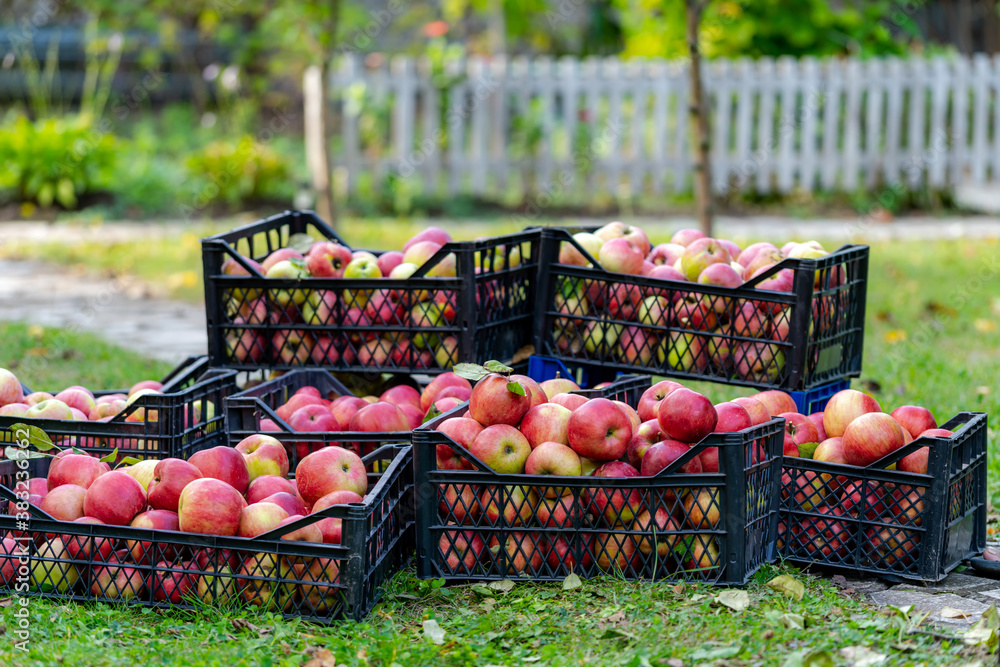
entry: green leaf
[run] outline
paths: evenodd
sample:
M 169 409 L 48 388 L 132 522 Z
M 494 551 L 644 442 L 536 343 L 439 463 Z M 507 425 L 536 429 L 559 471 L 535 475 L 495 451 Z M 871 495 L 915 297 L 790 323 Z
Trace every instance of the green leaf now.
M 811 459 L 815 451 L 818 447 L 819 443 L 812 442 L 799 444 L 797 446 L 800 458 L 806 458 Z
M 576 573 L 571 573 L 563 580 L 562 590 L 570 590 L 578 588 L 583 584 L 579 577 Z
M 456 365 L 451 369 L 455 374 L 468 380 L 475 382 L 491 374 L 491 372 L 481 365 L 469 363 L 461 363 Z
M 141 460 L 135 457 L 128 456 L 121 458 L 120 465 L 126 466 L 130 466 L 135 465 L 142 462 Z
M 496 373 L 506 375 L 513 373 L 514 369 L 499 362 L 494 360 L 489 360 L 483 366 L 484 368 L 492 373 Z
M 442 414 L 432 403 L 421 423 L 426 423 L 434 419 Z
M 483 584 L 476 584 L 471 586 L 471 590 L 478 595 L 485 597 L 489 597 L 494 594 Z
M 47 451 L 55 447 L 48 435 L 40 428 L 22 423 L 15 423 L 9 429 L 14 435 L 15 440 L 19 443 L 23 443 L 25 440 L 39 451 Z M 25 439 L 25 433 L 28 433 Z
M 785 595 L 793 598 L 799 602 L 803 599 L 805 590 L 803 584 L 790 575 L 779 575 L 768 582 L 767 586 L 776 591 L 784 593 Z
M 286 247 L 296 250 L 305 256 L 308 252 L 317 241 L 314 237 L 306 233 L 297 233 L 289 236 L 288 242 L 286 243 Z
M 118 455 L 118 448 L 116 447 L 113 451 L 105 456 L 100 458 L 99 461 L 105 463 L 113 464 L 116 460 Z
M 809 651 L 798 651 L 789 655 L 782 664 L 782 667 L 834 667 L 835 663 L 829 652 L 816 649 Z
M 439 645 L 444 643 L 445 630 L 440 626 L 436 620 L 430 619 L 422 622 L 424 636 L 428 638 L 434 644 Z
M 721 591 L 716 598 L 716 602 L 736 612 L 741 612 L 746 610 L 750 605 L 749 597 L 746 591 L 735 589 Z
M 35 451 L 12 446 L 8 446 L 4 450 L 5 457 L 11 460 L 49 458 L 51 455 Z
M 693 661 L 697 662 L 731 658 L 739 654 L 741 650 L 741 646 L 737 645 L 736 646 L 708 647 L 697 650 L 691 657 Z
M 991 605 L 983 614 L 977 625 L 979 625 L 996 630 L 1000 630 L 1000 616 L 995 605 Z
M 789 613 L 784 613 L 779 617 L 779 621 L 786 629 L 805 629 L 805 617 L 799 614 Z
M 514 588 L 515 584 L 512 580 L 506 579 L 492 582 L 487 586 L 491 589 L 503 592 L 508 592 Z
M 598 636 L 598 640 L 614 640 L 631 639 L 635 637 L 633 634 L 614 628 L 607 628 L 602 635 Z
M 506 386 L 506 387 L 510 392 L 520 396 L 526 396 L 526 392 L 523 386 L 521 386 L 518 382 L 514 381 L 509 381 Z

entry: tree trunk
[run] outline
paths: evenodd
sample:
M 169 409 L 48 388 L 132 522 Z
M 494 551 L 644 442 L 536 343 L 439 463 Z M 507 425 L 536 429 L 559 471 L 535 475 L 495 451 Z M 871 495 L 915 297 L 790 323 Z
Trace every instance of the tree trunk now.
M 697 215 L 701 229 L 706 235 L 711 236 L 714 216 L 711 186 L 711 171 L 708 112 L 702 80 L 701 59 L 698 42 L 700 20 L 705 7 L 705 0 L 685 0 L 686 8 L 686 30 L 690 59 L 690 99 L 689 114 L 694 133 L 695 155 L 695 170 L 694 189 Z

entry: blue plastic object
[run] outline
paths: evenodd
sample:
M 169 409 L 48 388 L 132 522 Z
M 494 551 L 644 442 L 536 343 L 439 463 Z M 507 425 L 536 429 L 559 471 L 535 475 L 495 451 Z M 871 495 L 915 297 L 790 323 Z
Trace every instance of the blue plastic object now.
M 796 404 L 798 411 L 802 414 L 807 415 L 824 410 L 826 405 L 831 397 L 840 391 L 850 387 L 850 380 L 840 380 L 805 391 L 795 391 L 789 392 Z

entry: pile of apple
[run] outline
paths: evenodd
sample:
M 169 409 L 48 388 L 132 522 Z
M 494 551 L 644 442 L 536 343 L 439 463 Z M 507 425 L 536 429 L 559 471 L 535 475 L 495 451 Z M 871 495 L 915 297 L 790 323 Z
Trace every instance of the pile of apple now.
M 564 353 L 634 365 L 667 365 L 679 371 L 704 373 L 710 366 L 724 376 L 763 382 L 776 381 L 785 362 L 783 349 L 770 341 L 788 342 L 790 308 L 770 302 L 720 297 L 676 288 L 648 288 L 628 283 L 564 278 L 557 284 L 555 308 L 566 316 L 556 318 L 553 331 L 554 344 Z M 815 259 L 829 254 L 817 241 L 787 243 L 780 249 L 768 242 L 755 243 L 743 249 L 730 240 L 709 238 L 696 229 L 684 229 L 675 233 L 670 242 L 653 247 L 643 229 L 614 221 L 593 232 L 575 233 L 572 238 L 608 271 L 673 281 L 734 288 L 769 270 L 786 258 Z M 835 328 L 840 309 L 834 308 L 829 296 L 815 298 L 812 327 Z M 756 285 L 757 290 L 793 292 L 794 272 L 784 268 Z M 561 264 L 590 266 L 588 259 L 573 245 L 563 241 L 558 258 Z M 845 274 L 840 267 L 828 276 L 816 275 L 817 287 L 841 285 Z M 659 327 L 679 327 L 686 330 L 660 336 Z M 587 320 L 578 316 L 599 316 L 602 320 Z
M 11 371 L 0 368 L 0 417 L 22 417 L 30 419 L 46 419 L 107 422 L 131 405 L 141 396 L 161 394 L 162 383 L 152 380 L 144 380 L 133 385 L 126 394 L 105 394 L 96 398 L 91 390 L 81 386 L 71 386 L 54 395 L 41 391 L 25 395 L 21 383 Z M 157 411 L 140 408 L 127 415 L 125 422 L 157 421 Z M 195 422 L 199 421 L 200 406 L 195 406 Z
M 644 489 L 606 487 L 585 489 L 580 495 L 552 478 L 561 477 L 633 478 L 655 476 L 713 433 L 742 431 L 772 419 L 760 402 L 745 398 L 713 405 L 709 399 L 670 380 L 657 383 L 644 392 L 635 409 L 623 402 L 568 393 L 579 387 L 564 378 L 537 383 L 523 376 L 491 375 L 481 379 L 472 390 L 467 414 L 446 419 L 436 427 L 459 447 L 444 443 L 436 447 L 437 467 L 443 470 L 474 469 L 467 452 L 497 473 L 537 476 L 537 485 L 506 487 L 466 484 L 444 484 L 439 491 L 439 517 L 457 528 L 443 532 L 438 545 L 447 567 L 454 573 L 467 573 L 500 549 L 506 550 L 513 573 L 538 573 L 544 562 L 553 568 L 578 566 L 588 570 L 594 561 L 601 570 L 626 572 L 641 568 L 644 559 L 657 558 L 663 567 L 668 557 L 683 569 L 710 571 L 720 566 L 717 538 L 699 531 L 718 529 L 721 524 L 721 494 L 716 487 L 684 488 L 653 484 Z M 590 529 L 581 535 L 589 551 L 578 563 L 566 537 L 551 539 L 530 529 L 534 526 Z M 719 448 L 701 446 L 701 451 L 678 469 L 679 475 L 719 471 Z M 523 527 L 523 532 L 510 533 L 505 544 L 486 544 L 478 532 L 460 528 L 502 525 Z M 511 380 L 523 386 L 524 396 L 508 388 Z M 627 529 L 631 534 L 596 531 Z
M 368 489 L 365 464 L 355 453 L 339 447 L 326 447 L 300 460 L 293 480 L 288 479 L 289 464 L 283 443 L 267 435 L 253 435 L 234 447 L 220 446 L 195 453 L 188 461 L 177 459 L 149 460 L 115 469 L 91 456 L 64 449 L 51 462 L 47 478 L 32 478 L 18 483 L 15 493 L 59 521 L 251 538 L 299 521 L 330 506 L 361 502 Z M 246 551 L 197 550 L 139 540 L 38 533 L 30 571 L 33 587 L 65 593 L 86 579 L 89 566 L 91 595 L 125 601 L 142 595 L 148 585 L 155 600 L 177 602 L 194 595 L 209 603 L 239 599 L 269 609 L 289 609 L 306 602 L 317 612 L 333 605 L 339 571 L 337 560 L 329 558 L 290 558 L 261 552 L 260 546 L 248 542 Z M 281 534 L 281 540 L 340 544 L 342 520 L 326 516 Z M 13 533 L 0 541 L 0 582 L 12 583 L 22 545 Z M 298 585 L 282 584 L 247 577 L 298 579 L 316 583 Z M 14 514 L 27 508 L 11 502 L 7 512 Z
M 247 257 L 243 261 L 268 278 L 304 280 L 300 289 L 280 290 L 239 289 L 232 292 L 228 310 L 233 325 L 270 324 L 288 325 L 270 335 L 255 329 L 232 329 L 225 340 L 236 362 L 259 363 L 270 345 L 275 358 L 286 364 L 337 364 L 371 366 L 397 365 L 431 369 L 449 367 L 457 362 L 457 338 L 432 332 L 378 334 L 380 326 L 437 327 L 452 325 L 456 320 L 457 294 L 450 290 L 376 289 L 366 290 L 348 289 L 338 290 L 309 288 L 308 279 L 408 279 L 451 240 L 449 233 L 437 227 L 428 227 L 406 241 L 402 251 L 386 251 L 377 256 L 366 251 L 355 251 L 331 241 L 316 241 L 305 255 L 292 248 L 278 248 L 259 263 Z M 495 254 L 477 256 L 477 271 L 499 271 L 507 261 L 511 267 L 521 264 L 521 249 L 515 246 L 505 255 L 501 246 Z M 456 277 L 456 254 L 449 253 L 424 274 L 429 278 Z M 337 336 L 292 328 L 296 324 L 370 327 L 369 331 L 350 331 Z M 247 276 L 251 273 L 232 257 L 221 266 L 225 275 Z
M 869 466 L 920 437 L 950 437 L 953 431 L 938 428 L 933 414 L 922 406 L 903 405 L 886 415 L 875 398 L 856 390 L 846 389 L 832 396 L 824 411 L 805 416 L 794 411 L 794 402 L 783 392 L 768 392 L 768 410 L 779 411 L 786 420 L 785 458 L 786 464 L 782 480 L 784 503 L 791 509 L 806 511 L 818 516 L 787 526 L 781 523 L 779 548 L 787 546 L 796 554 L 806 553 L 834 560 L 847 556 L 849 540 L 860 538 L 857 518 L 870 522 L 864 530 L 862 549 L 867 559 L 878 564 L 907 566 L 915 561 L 920 538 L 919 532 L 911 529 L 921 526 L 924 509 L 924 488 L 861 480 L 848 474 L 836 476 L 798 469 L 788 457 L 800 457 L 857 467 Z M 903 457 L 889 468 L 912 473 L 927 474 L 929 447 L 923 447 Z

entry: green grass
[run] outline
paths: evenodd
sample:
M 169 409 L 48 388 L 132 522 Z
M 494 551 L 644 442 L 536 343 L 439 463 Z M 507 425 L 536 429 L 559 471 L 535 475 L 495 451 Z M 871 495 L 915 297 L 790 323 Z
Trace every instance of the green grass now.
M 57 391 L 72 385 L 82 385 L 94 390 L 126 388 L 139 381 L 150 379 L 161 380 L 174 366 L 168 363 L 150 359 L 110 344 L 96 335 L 19 323 L 0 323 L 0 368 L 10 369 L 21 382 L 36 391 Z
M 804 600 L 796 601 L 762 585 L 776 573 L 792 571 L 768 566 L 747 588 L 751 607 L 738 613 L 720 605 L 716 598 L 723 589 L 702 586 L 624 582 L 608 578 L 585 582 L 576 590 L 564 591 L 560 585 L 518 584 L 507 593 L 478 586 L 438 587 L 438 583 L 417 581 L 409 571 L 395 578 L 384 600 L 365 623 L 343 622 L 325 627 L 243 612 L 161 612 L 93 604 L 62 604 L 32 599 L 29 652 L 25 655 L 10 645 L 17 623 L 12 605 L 0 611 L 8 632 L 0 648 L 0 664 L 19 665 L 304 665 L 546 665 L 663 665 L 676 658 L 685 664 L 766 665 L 802 665 L 802 656 L 809 651 L 827 652 L 834 662 L 805 664 L 848 664 L 838 651 L 856 645 L 891 657 L 888 664 L 951 665 L 986 657 L 982 649 L 964 647 L 960 641 L 936 639 L 899 615 L 875 613 L 828 582 L 800 574 L 793 575 L 807 584 Z M 435 644 L 425 635 L 422 622 L 433 619 L 444 631 L 443 643 Z

